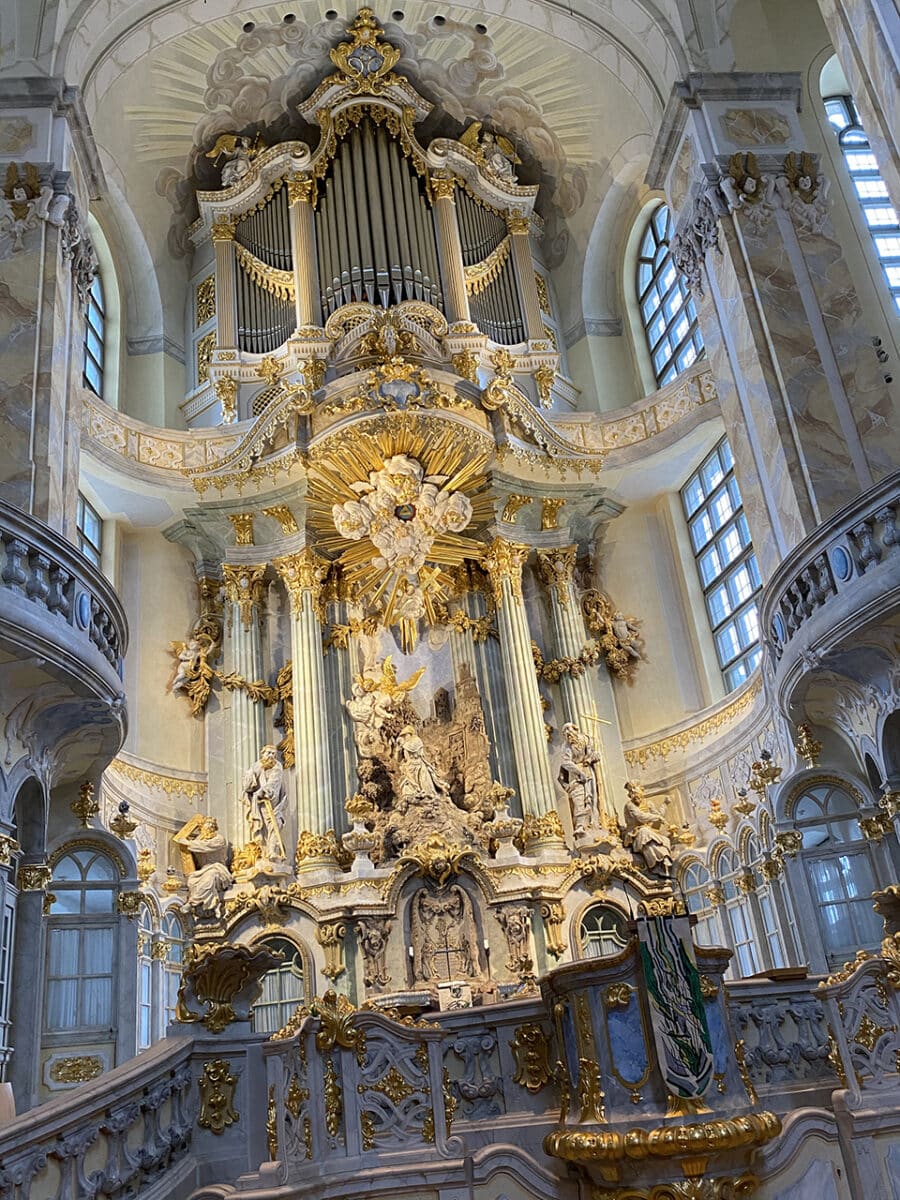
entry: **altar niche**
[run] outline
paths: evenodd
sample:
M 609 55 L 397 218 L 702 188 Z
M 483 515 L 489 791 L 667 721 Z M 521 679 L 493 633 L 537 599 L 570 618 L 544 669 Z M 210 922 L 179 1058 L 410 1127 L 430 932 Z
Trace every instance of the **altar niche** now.
M 409 891 L 404 920 L 410 953 L 409 958 L 410 983 L 413 988 L 436 987 L 441 984 L 457 981 L 482 984 L 487 978 L 487 963 L 483 948 L 484 932 L 479 900 L 461 875 L 450 875 L 443 879 L 430 879 Z

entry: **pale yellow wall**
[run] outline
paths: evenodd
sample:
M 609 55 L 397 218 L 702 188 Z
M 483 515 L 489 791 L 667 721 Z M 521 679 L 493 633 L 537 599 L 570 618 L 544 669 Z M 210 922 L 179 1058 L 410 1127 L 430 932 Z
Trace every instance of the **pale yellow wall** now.
M 677 722 L 711 702 L 709 679 L 695 629 L 699 619 L 690 610 L 677 549 L 673 542 L 669 499 L 664 496 L 628 509 L 609 525 L 599 552 L 601 586 L 618 608 L 640 620 L 646 660 L 634 672 L 632 684 L 616 683 L 615 692 L 623 740 L 646 736 Z
M 129 715 L 129 731 L 124 750 L 158 765 L 188 771 L 205 771 L 203 723 L 191 717 L 185 697 L 170 694 L 175 661 L 168 649 L 171 641 L 185 639 L 197 615 L 197 591 L 191 560 L 185 551 L 164 539 L 158 531 L 122 531 L 119 558 L 119 593 L 126 610 L 130 632 L 130 643 L 125 662 L 125 682 Z

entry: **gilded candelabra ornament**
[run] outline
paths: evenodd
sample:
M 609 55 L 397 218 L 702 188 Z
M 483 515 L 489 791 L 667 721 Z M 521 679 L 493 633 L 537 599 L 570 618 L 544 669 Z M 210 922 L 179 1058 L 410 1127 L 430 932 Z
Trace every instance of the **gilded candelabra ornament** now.
M 144 846 L 143 849 L 138 851 L 138 877 L 142 884 L 149 883 L 151 879 L 156 873 L 156 864 L 154 861 L 154 854 L 149 847 Z
M 800 723 L 797 727 L 797 739 L 795 743 L 795 749 L 808 768 L 812 769 L 818 766 L 822 745 L 813 735 L 811 727 L 808 723 Z
M 124 800 L 119 803 L 116 814 L 109 822 L 109 830 L 124 840 L 130 838 L 138 826 L 138 822 L 129 817 L 130 806 L 128 801 Z
M 750 798 L 747 790 L 742 788 L 737 790 L 737 799 L 733 806 L 734 811 L 744 816 L 750 816 L 756 811 L 756 802 Z
M 78 797 L 70 803 L 70 808 L 74 816 L 80 821 L 82 828 L 88 828 L 91 819 L 99 814 L 100 808 L 99 803 L 94 797 L 95 787 L 90 781 L 85 781 L 80 785 Z
M 774 763 L 771 753 L 765 749 L 760 752 L 759 759 L 752 763 L 750 775 L 748 781 L 748 786 L 759 795 L 761 800 L 765 797 L 767 788 L 778 781 L 782 773 L 782 768 Z
M 709 804 L 708 818 L 710 823 L 718 832 L 722 832 L 728 824 L 728 814 L 724 811 L 720 798 L 714 797 Z

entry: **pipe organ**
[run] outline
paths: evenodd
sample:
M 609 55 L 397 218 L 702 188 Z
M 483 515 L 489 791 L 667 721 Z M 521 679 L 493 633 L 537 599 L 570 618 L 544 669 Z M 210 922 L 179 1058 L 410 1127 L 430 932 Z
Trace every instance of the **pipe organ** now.
M 525 340 L 525 332 L 519 300 L 517 283 L 510 253 L 511 239 L 505 219 L 495 210 L 475 199 L 466 191 L 458 189 L 456 206 L 471 315 L 476 325 L 495 342 L 507 345 L 517 344 Z
M 349 328 L 341 311 L 362 305 L 385 311 L 409 303 L 427 306 L 455 339 L 474 337 L 471 347 L 456 343 L 446 351 L 474 381 L 478 360 L 489 361 L 492 346 L 511 348 L 542 372 L 539 402 L 546 405 L 559 362 L 553 334 L 544 323 L 548 290 L 533 268 L 536 187 L 519 185 L 513 165 L 519 162 L 511 143 L 500 134 L 481 133 L 481 122 L 474 122 L 459 141 L 436 137 L 424 148 L 415 131 L 433 107 L 393 68 L 400 51 L 377 38 L 381 32 L 369 10 L 363 10 L 348 30 L 351 38 L 329 52 L 339 72 L 326 78 L 298 108 L 305 120 L 322 131 L 314 151 L 299 141 L 264 147 L 236 134 L 218 139 L 226 160 L 220 191 L 197 192 L 201 218 L 194 236 L 202 260 L 206 238 L 215 249 L 216 337 L 198 325 L 194 333 L 197 386 L 209 381 L 221 405 L 218 419 L 227 422 L 261 412 L 260 389 L 241 386 L 254 378 L 265 379 L 274 395 L 276 377 L 256 372 L 261 362 L 310 340 L 324 339 L 326 329 Z
M 413 298 L 443 309 L 434 223 L 428 198 L 416 170 L 384 126 L 366 117 L 340 141 L 323 183 L 315 220 L 321 302 L 325 318 L 343 305 L 359 300 L 386 308 Z
M 287 191 L 279 182 L 272 194 L 240 219 L 235 228 L 237 325 L 238 348 L 253 354 L 270 353 L 285 343 L 295 327 L 293 293 L 293 257 L 291 249 Z

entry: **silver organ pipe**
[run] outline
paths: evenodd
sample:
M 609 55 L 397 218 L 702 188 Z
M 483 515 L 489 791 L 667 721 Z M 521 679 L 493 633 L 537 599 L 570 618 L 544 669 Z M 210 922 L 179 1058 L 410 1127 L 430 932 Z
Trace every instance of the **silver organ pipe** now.
M 394 302 L 400 302 L 402 298 L 402 280 L 401 251 L 398 229 L 397 214 L 391 209 L 391 199 L 393 194 L 391 168 L 391 155 L 388 145 L 388 135 L 385 129 L 379 125 L 376 129 L 376 153 L 380 191 L 387 243 L 389 271 L 389 297 Z
M 495 342 L 510 345 L 525 341 L 525 328 L 511 254 L 507 248 L 502 264 L 490 282 L 470 294 L 470 310 L 473 322 Z M 461 188 L 457 188 L 457 210 L 464 265 L 469 268 L 483 263 L 495 252 L 503 253 L 502 246 L 508 234 L 505 218 L 474 199 Z
M 239 253 L 236 265 L 236 279 L 238 322 L 238 343 L 241 349 L 253 353 L 269 353 L 283 344 L 293 332 L 295 321 L 294 299 L 281 295 L 271 284 L 265 268 L 288 273 L 292 272 L 292 257 L 287 190 L 278 187 L 266 202 L 241 218 L 235 229 L 235 241 L 250 257 L 246 262 Z M 247 263 L 254 261 L 252 268 Z
M 317 239 L 330 249 L 321 252 L 323 278 L 331 280 L 331 295 L 327 285 L 321 290 L 325 314 L 347 302 L 364 301 L 386 307 L 403 300 L 420 299 L 442 308 L 436 241 L 432 214 L 417 173 L 403 154 L 400 143 L 365 117 L 341 142 L 324 183 L 324 201 L 316 211 Z

